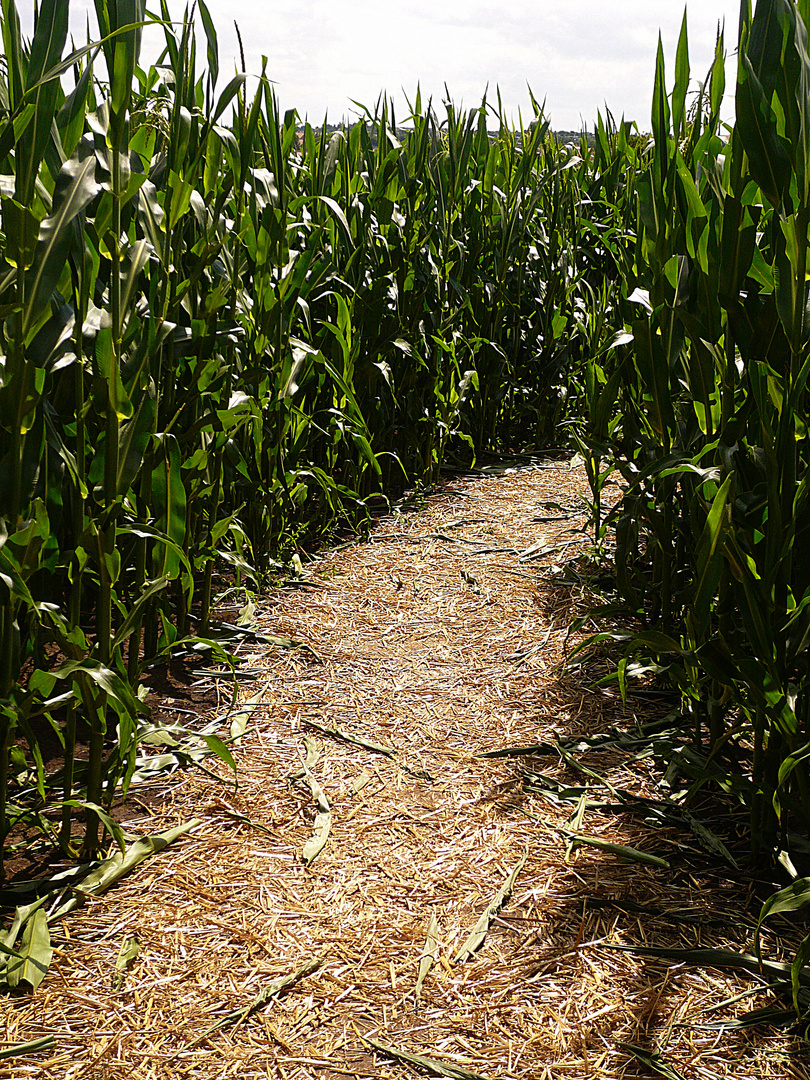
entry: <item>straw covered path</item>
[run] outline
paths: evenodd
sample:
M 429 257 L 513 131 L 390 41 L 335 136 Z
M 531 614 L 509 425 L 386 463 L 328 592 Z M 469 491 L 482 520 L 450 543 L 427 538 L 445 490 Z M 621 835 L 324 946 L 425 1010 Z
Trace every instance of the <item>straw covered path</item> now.
M 54 962 L 37 994 L 3 1002 L 2 1046 L 53 1034 L 55 1050 L 0 1064 L 0 1077 L 97 1080 L 396 1078 L 431 1075 L 547 1080 L 653 1076 L 642 1055 L 659 1052 L 685 1078 L 808 1076 L 799 1045 L 780 1033 L 724 1032 L 691 1026 L 716 1019 L 710 1008 L 754 987 L 754 994 L 722 1010 L 725 1017 L 769 1002 L 750 980 L 719 970 L 699 971 L 612 948 L 646 943 L 751 947 L 751 898 L 716 861 L 704 863 L 689 833 L 650 827 L 635 816 L 589 810 L 576 819 L 576 806 L 528 791 L 527 770 L 570 786 L 597 783 L 559 756 L 483 758 L 487 750 L 556 740 L 657 718 L 673 706 L 671 699 L 649 695 L 643 716 L 623 706 L 615 689 L 556 669 L 571 617 L 594 599 L 583 583 L 562 585 L 552 569 L 577 551 L 585 476 L 564 460 L 453 480 L 412 508 L 378 521 L 369 541 L 318 555 L 298 588 L 278 589 L 256 612 L 261 631 L 303 641 L 312 651 L 249 645 L 242 654 L 259 678 L 241 693 L 260 699 L 238 751 L 238 791 L 225 765 L 210 766 L 220 778 L 192 769 L 132 793 L 133 814 L 149 789 L 149 811 L 127 823 L 132 831 L 155 832 L 197 817 L 201 823 L 108 892 L 53 927 Z M 621 788 L 654 795 L 658 778 L 653 757 L 602 753 L 578 758 Z M 615 849 L 566 845 L 565 828 L 666 858 L 671 867 L 621 859 Z M 457 959 L 469 935 L 498 893 L 503 903 L 474 955 Z M 115 964 L 122 943 L 135 937 L 139 953 L 116 990 Z M 325 832 L 327 802 L 332 816 L 326 845 L 308 867 L 301 854 L 314 832 Z M 386 755 L 324 731 L 329 728 L 394 751 Z M 425 956 L 432 921 L 435 928 L 435 960 Z M 296 973 L 299 978 L 279 991 L 277 980 Z M 519 866 L 510 896 L 502 889 Z

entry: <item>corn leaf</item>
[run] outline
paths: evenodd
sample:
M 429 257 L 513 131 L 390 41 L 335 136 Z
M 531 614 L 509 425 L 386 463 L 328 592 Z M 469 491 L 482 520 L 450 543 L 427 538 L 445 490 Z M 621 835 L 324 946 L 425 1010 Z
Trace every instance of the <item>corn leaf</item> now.
M 517 877 L 527 861 L 528 851 L 528 846 L 522 856 L 477 922 L 474 928 L 453 959 L 453 963 L 459 963 L 471 958 L 484 942 L 491 923 L 497 914 L 506 903 L 511 895 Z
M 417 1005 L 421 1002 L 422 987 L 433 963 L 436 959 L 438 951 L 437 926 L 437 917 L 434 911 L 430 919 L 426 940 L 420 960 L 417 980 L 414 991 L 415 1000 Z
M 361 1036 L 365 1042 L 382 1054 L 411 1064 L 421 1068 L 433 1075 L 450 1077 L 456 1080 L 488 1080 L 488 1078 L 457 1065 L 444 1061 L 409 1052 L 391 1045 L 379 1041 L 369 1036 Z

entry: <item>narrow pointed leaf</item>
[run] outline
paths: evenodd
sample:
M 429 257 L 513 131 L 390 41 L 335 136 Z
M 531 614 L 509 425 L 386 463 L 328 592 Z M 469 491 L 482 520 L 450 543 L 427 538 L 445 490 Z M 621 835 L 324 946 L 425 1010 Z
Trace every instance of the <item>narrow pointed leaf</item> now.
M 43 980 L 49 968 L 53 955 L 48 927 L 48 919 L 43 909 L 39 907 L 25 923 L 17 959 L 9 962 L 6 974 L 7 983 L 13 989 L 25 982 L 34 992 Z
M 414 991 L 415 998 L 417 1005 L 420 1003 L 422 988 L 432 965 L 436 959 L 438 950 L 437 927 L 437 917 L 434 911 L 431 916 L 426 940 L 420 960 L 418 975 Z
M 511 894 L 518 875 L 527 861 L 528 851 L 528 846 L 520 859 L 509 875 L 503 886 L 498 891 L 466 940 L 453 959 L 453 963 L 459 963 L 471 958 L 483 943 L 493 919 L 507 902 Z

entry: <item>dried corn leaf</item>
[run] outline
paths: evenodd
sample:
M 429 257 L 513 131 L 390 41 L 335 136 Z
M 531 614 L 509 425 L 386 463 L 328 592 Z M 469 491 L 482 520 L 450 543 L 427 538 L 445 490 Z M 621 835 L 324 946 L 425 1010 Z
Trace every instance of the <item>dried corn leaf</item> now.
M 321 965 L 321 957 L 308 962 L 289 974 L 278 978 L 269 983 L 247 1006 L 230 1012 L 208 1028 L 188 1045 L 187 1049 L 193 1048 L 213 1033 L 225 1027 L 241 1023 L 251 1014 L 264 1006 L 275 996 L 316 970 Z
M 586 798 L 583 793 L 579 799 L 576 807 L 569 819 L 567 823 L 574 834 L 579 833 L 583 826 L 586 807 Z M 565 862 L 570 863 L 570 857 L 574 850 L 575 842 L 573 837 L 570 835 L 565 838 Z
M 331 811 L 320 811 L 315 818 L 312 835 L 302 849 L 302 858 L 305 865 L 310 865 L 326 845 L 331 828 Z M 313 795 L 317 798 L 314 791 Z
M 74 895 L 49 915 L 49 922 L 63 917 L 77 908 L 90 896 L 98 896 L 104 893 L 144 860 L 161 851 L 175 840 L 200 824 L 198 818 L 165 832 L 143 837 L 128 847 L 124 855 L 119 850 L 112 856 L 106 859 L 94 869 L 72 890 Z
M 528 857 L 528 846 L 522 856 L 499 891 L 495 895 L 462 947 L 453 959 L 453 963 L 458 963 L 469 959 L 477 950 L 482 945 L 492 921 L 510 897 L 514 884 Z
M 304 736 L 303 740 L 305 751 L 305 755 L 303 763 L 303 768 L 290 775 L 291 780 L 303 779 L 306 775 L 306 770 L 310 770 L 314 768 L 318 761 L 320 756 L 320 751 L 316 742 L 308 736 Z
M 540 539 L 519 553 L 519 561 L 523 562 L 530 561 L 540 558 L 564 546 L 563 545 L 552 542 L 545 536 L 541 536 Z
M 313 721 L 307 719 L 303 722 L 323 734 L 337 738 L 343 741 L 386 756 L 395 756 L 396 751 L 389 747 L 387 747 L 348 733 L 340 729 L 336 726 L 330 727 L 325 726 Z
M 366 787 L 373 777 L 373 774 L 365 770 L 363 770 L 354 780 L 352 783 L 352 791 L 354 794 L 358 794 Z
M 487 1078 L 464 1068 L 451 1063 L 415 1054 L 381 1042 L 368 1036 L 361 1036 L 365 1042 L 381 1053 L 393 1058 L 404 1061 L 422 1068 L 433 1075 L 450 1077 L 459 1080 L 487 1080 Z
M 326 796 L 307 765 L 306 760 L 302 759 L 306 779 L 309 785 L 312 796 L 318 809 L 313 826 L 313 834 L 302 849 L 302 858 L 305 865 L 310 865 L 325 846 L 331 829 L 331 808 Z
M 421 955 L 417 980 L 414 993 L 417 1006 L 421 1001 L 421 993 L 424 982 L 431 967 L 437 956 L 438 947 L 437 932 L 437 917 L 434 911 L 430 919 L 426 941 Z

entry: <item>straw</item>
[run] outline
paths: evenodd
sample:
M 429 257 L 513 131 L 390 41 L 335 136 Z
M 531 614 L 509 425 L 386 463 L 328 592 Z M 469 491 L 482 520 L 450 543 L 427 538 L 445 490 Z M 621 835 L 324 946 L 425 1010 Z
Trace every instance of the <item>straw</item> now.
M 654 696 L 624 707 L 617 690 L 592 684 L 609 666 L 596 657 L 586 670 L 564 673 L 559 666 L 570 619 L 598 600 L 585 582 L 562 586 L 551 569 L 556 553 L 519 563 L 532 544 L 584 543 L 581 516 L 533 522 L 559 513 L 542 504 L 574 505 L 585 490 L 584 475 L 561 461 L 544 466 L 449 482 L 416 514 L 393 514 L 377 524 L 378 540 L 320 554 L 309 571 L 322 588 L 276 591 L 256 610 L 262 631 L 306 642 L 317 654 L 256 649 L 251 658 L 265 692 L 237 749 L 238 792 L 224 763 L 213 764 L 221 784 L 193 769 L 136 790 L 163 793 L 158 812 L 143 817 L 134 802 L 126 829 L 153 833 L 196 817 L 204 824 L 52 928 L 53 966 L 34 997 L 10 1000 L 0 1015 L 0 1049 L 53 1035 L 55 1047 L 0 1064 L 0 1078 L 51 1080 L 254 1080 L 425 1076 L 418 1059 L 438 1062 L 460 1075 L 547 1080 L 634 1077 L 659 1059 L 689 1080 L 802 1076 L 807 1062 L 798 1039 L 768 1028 L 725 1033 L 693 1028 L 689 1022 L 736 1016 L 774 1002 L 766 990 L 739 998 L 753 986 L 746 972 L 686 967 L 605 947 L 633 945 L 750 949 L 757 903 L 726 863 L 703 852 L 692 832 L 666 820 L 653 825 L 559 755 L 481 758 L 498 747 L 562 745 L 616 790 L 660 800 L 660 775 L 653 758 L 620 749 L 580 752 L 564 741 L 663 717 L 672 702 Z M 294 782 L 304 735 L 318 746 L 309 772 L 332 806 L 329 841 L 309 867 L 300 859 L 319 811 L 307 783 Z M 451 962 L 528 847 L 527 859 L 475 954 L 464 965 Z M 569 862 L 564 837 L 577 805 L 559 792 L 588 788 Z M 269 1001 L 265 990 L 318 960 L 319 967 Z M 612 844 L 668 860 L 670 868 L 620 858 Z M 139 948 L 122 981 L 115 969 L 123 944 L 135 937 Z M 556 784 L 554 798 L 534 792 L 526 770 Z M 763 944 L 772 960 L 789 954 L 772 930 Z M 426 927 L 436 927 L 431 966 L 424 964 Z M 481 596 L 462 577 L 462 569 L 476 576 Z M 472 556 L 482 546 L 516 551 Z M 392 749 L 389 757 L 357 742 Z M 585 834 L 609 847 L 582 844 Z

